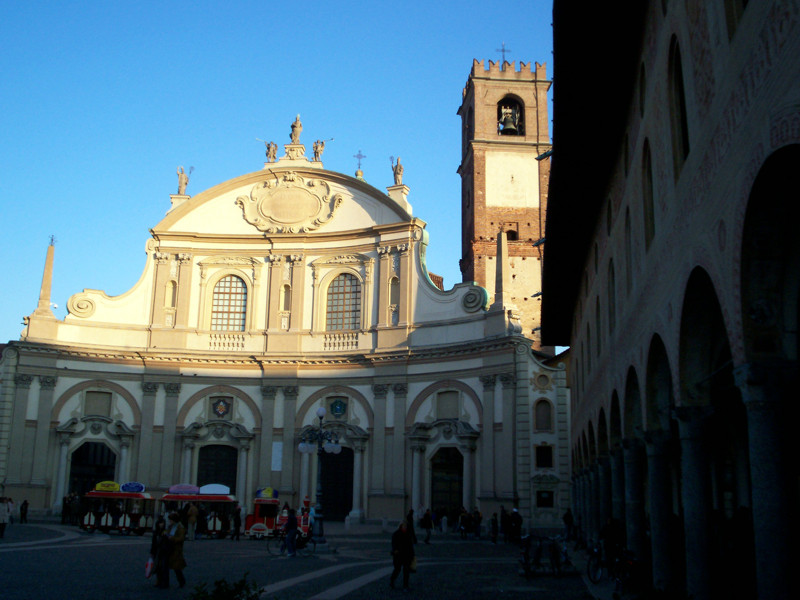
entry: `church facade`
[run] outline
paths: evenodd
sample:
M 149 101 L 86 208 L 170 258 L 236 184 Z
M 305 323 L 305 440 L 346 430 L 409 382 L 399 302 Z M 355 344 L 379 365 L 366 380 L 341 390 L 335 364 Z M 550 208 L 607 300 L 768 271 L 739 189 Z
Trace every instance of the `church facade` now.
M 425 264 L 426 223 L 413 215 L 401 169 L 395 169 L 395 184 L 383 192 L 367 184 L 359 171 L 354 178 L 324 169 L 318 144 L 307 158 L 298 116 L 281 158 L 271 143 L 264 169 L 232 179 L 193 196 L 186 195 L 185 172 L 165 218 L 152 229 L 143 273 L 132 290 L 113 298 L 98 290 L 84 290 L 69 298 L 67 318 L 58 321 L 49 308 L 54 246 L 48 248 L 39 305 L 27 319 L 20 340 L 8 343 L 1 357 L 0 479 L 4 495 L 29 499 L 32 509 L 57 510 L 67 492 L 83 493 L 99 480 L 139 481 L 156 494 L 177 483 L 226 485 L 248 506 L 258 488 L 269 486 L 294 507 L 315 494 L 318 455 L 298 451 L 300 439 L 317 426 L 338 436 L 341 454 L 321 454 L 325 518 L 400 519 L 409 508 L 448 511 L 479 508 L 485 516 L 516 505 L 530 527 L 555 527 L 568 504 L 567 400 L 564 365 L 551 364 L 522 333 L 519 316 L 503 290 L 503 271 L 493 298 L 481 287 L 467 282 L 444 292 L 432 283 Z M 508 252 L 505 235 L 498 235 L 498 253 Z

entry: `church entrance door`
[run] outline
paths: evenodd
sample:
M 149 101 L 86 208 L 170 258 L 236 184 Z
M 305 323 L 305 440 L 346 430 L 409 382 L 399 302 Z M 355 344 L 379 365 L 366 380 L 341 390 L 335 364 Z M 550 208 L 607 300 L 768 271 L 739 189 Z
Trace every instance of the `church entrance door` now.
M 447 516 L 450 525 L 457 523 L 458 517 L 462 505 L 463 491 L 463 457 L 457 448 L 450 447 L 439 448 L 431 461 L 431 507 L 439 516 Z
M 340 454 L 334 454 L 322 453 L 322 474 L 321 478 L 322 484 L 323 516 L 326 521 L 343 521 L 352 508 L 353 494 L 354 451 L 350 448 L 343 447 Z
M 225 485 L 231 489 L 231 493 L 235 493 L 237 477 L 237 448 L 225 445 L 208 445 L 200 448 L 199 453 L 197 481 L 197 487 L 213 483 Z
M 92 490 L 97 483 L 103 481 L 113 481 L 115 477 L 116 455 L 108 446 L 99 442 L 86 442 L 74 451 L 71 458 L 69 492 L 75 492 L 81 496 Z

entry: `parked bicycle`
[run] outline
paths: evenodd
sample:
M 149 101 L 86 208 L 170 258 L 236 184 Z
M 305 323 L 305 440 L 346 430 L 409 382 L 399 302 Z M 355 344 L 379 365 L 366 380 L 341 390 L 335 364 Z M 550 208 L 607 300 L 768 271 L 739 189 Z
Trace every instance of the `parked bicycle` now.
M 561 536 L 549 537 L 542 537 L 527 535 L 521 539 L 522 556 L 519 562 L 522 567 L 522 575 L 528 579 L 538 574 L 549 573 L 556 575 L 576 570 L 568 554 L 567 545 Z M 546 555 L 547 561 L 542 561 Z
M 295 547 L 298 554 L 302 556 L 311 556 L 315 553 L 316 547 L 316 543 L 311 533 L 305 534 L 298 532 L 295 541 Z M 267 548 L 270 555 L 277 556 L 285 555 L 287 550 L 286 539 L 286 532 L 280 531 L 267 540 Z

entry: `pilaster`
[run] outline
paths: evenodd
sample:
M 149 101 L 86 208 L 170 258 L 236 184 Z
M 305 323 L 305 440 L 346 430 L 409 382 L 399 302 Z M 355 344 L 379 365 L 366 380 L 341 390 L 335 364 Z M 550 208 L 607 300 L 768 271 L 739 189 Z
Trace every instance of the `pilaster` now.
M 406 404 L 408 389 L 406 383 L 399 383 L 392 386 L 394 401 L 394 428 L 392 444 L 392 455 L 390 459 L 392 467 L 389 471 L 389 475 L 391 490 L 392 494 L 405 494 L 405 428 Z
M 175 481 L 174 472 L 174 454 L 176 441 L 177 411 L 181 387 L 181 383 L 165 383 L 164 388 L 166 393 L 162 442 L 161 457 L 160 480 L 159 487 L 166 489 Z
M 37 416 L 37 424 L 34 445 L 31 485 L 46 485 L 47 459 L 50 434 L 50 425 L 54 391 L 57 381 L 57 377 L 51 376 L 39 376 L 39 394 Z
M 14 377 L 15 388 L 8 460 L 8 472 L 5 484 L 17 484 L 22 483 L 22 473 L 21 468 L 25 451 L 24 442 L 25 424 L 30 388 L 34 378 L 31 374 L 17 373 Z
M 144 381 L 142 384 L 142 421 L 139 440 L 137 472 L 136 479 L 147 486 L 151 486 L 153 482 L 152 475 L 153 469 L 152 461 L 153 430 L 155 414 L 155 400 L 159 384 L 152 381 Z
M 386 445 L 387 399 L 389 385 L 383 384 L 376 384 L 372 386 L 374 400 L 373 404 L 374 426 L 371 443 L 371 460 L 370 495 L 378 495 L 387 493 L 386 480 L 386 472 L 391 470 L 386 463 Z

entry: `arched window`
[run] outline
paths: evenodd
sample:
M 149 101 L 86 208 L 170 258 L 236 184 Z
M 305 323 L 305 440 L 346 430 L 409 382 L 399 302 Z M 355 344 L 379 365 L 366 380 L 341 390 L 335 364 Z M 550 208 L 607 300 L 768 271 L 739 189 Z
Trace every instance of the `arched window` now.
M 655 233 L 653 187 L 652 168 L 649 141 L 645 138 L 642 161 L 642 193 L 645 247 L 646 252 L 650 246 Z
M 596 354 L 599 358 L 602 350 L 601 337 L 602 328 L 601 325 L 601 313 L 600 306 L 599 297 L 596 297 L 595 308 L 595 320 L 596 342 Z
M 690 151 L 687 114 L 681 56 L 677 38 L 673 36 L 670 47 L 668 75 L 669 79 L 669 106 L 674 169 L 674 179 L 678 179 L 683 165 Z
M 344 273 L 337 276 L 331 283 L 327 292 L 326 315 L 326 330 L 330 331 L 359 329 L 361 324 L 361 315 L 360 311 L 361 299 L 361 293 L 360 282 L 354 274 Z
M 284 284 L 282 288 L 281 299 L 281 304 L 280 311 L 291 311 L 291 286 L 288 284 Z
M 246 320 L 247 290 L 244 280 L 234 275 L 229 275 L 222 278 L 216 285 L 213 292 L 211 322 L 211 329 L 217 331 L 244 331 Z
M 167 281 L 165 292 L 165 306 L 169 308 L 173 308 L 176 306 L 177 294 L 177 283 L 173 280 Z
M 608 324 L 609 336 L 612 334 L 615 327 L 616 307 L 615 308 L 616 300 L 616 293 L 615 272 L 613 260 L 612 258 L 609 262 L 608 273 Z
M 505 96 L 497 105 L 497 124 L 498 134 L 503 135 L 524 136 L 525 132 L 524 104 L 518 99 L 512 96 Z
M 552 407 L 549 401 L 543 399 L 536 402 L 534 409 L 534 415 L 535 431 L 550 431 L 553 429 L 552 424 Z
M 626 294 L 630 294 L 632 288 L 633 278 L 633 263 L 632 244 L 631 233 L 630 212 L 629 208 L 626 209 L 625 222 L 625 254 Z

